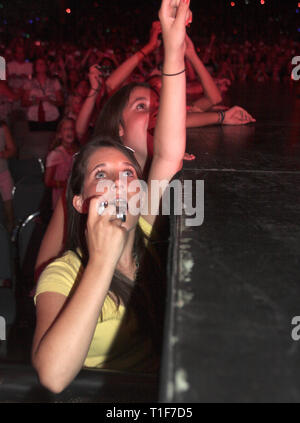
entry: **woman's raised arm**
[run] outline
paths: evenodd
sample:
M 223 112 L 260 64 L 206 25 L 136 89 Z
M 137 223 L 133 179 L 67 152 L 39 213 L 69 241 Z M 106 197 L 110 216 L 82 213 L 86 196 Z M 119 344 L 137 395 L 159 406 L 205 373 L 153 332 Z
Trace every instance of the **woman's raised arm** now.
M 170 0 L 162 0 L 162 4 L 159 13 L 159 17 L 161 22 L 163 39 L 165 52 L 164 57 L 162 77 L 162 86 L 159 110 L 154 136 L 154 146 L 153 157 L 148 179 L 149 189 L 149 195 L 148 200 L 151 205 L 153 200 L 150 196 L 151 191 L 150 186 L 154 180 L 158 181 L 165 180 L 170 181 L 174 175 L 181 167 L 185 151 L 186 139 L 186 81 L 184 55 L 185 55 L 185 44 L 186 26 L 191 20 L 191 13 L 189 9 L 190 0 L 182 0 L 178 1 Z M 155 221 L 155 216 L 148 215 L 144 217 L 151 223 Z M 158 194 L 161 198 L 162 191 Z M 158 197 L 154 201 L 157 204 Z

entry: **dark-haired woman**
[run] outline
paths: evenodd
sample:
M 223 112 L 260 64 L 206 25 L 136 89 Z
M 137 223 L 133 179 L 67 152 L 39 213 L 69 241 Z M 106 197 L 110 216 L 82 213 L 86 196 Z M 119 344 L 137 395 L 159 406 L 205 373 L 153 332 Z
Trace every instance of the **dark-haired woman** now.
M 76 157 L 67 193 L 68 204 L 72 211 L 68 218 L 68 232 L 76 236 L 69 251 L 50 265 L 42 274 L 36 293 L 37 323 L 33 344 L 32 359 L 42 384 L 54 392 L 60 392 L 71 382 L 83 366 L 116 368 L 125 370 L 152 371 L 155 354 L 152 320 L 146 326 L 144 321 L 151 313 L 152 294 L 146 280 L 139 280 L 139 271 L 142 275 L 146 244 L 141 252 L 137 248 L 138 226 L 144 232 L 150 232 L 159 206 L 154 207 L 154 200 L 159 200 L 162 192 L 154 199 L 151 193 L 152 181 L 170 180 L 181 167 L 185 148 L 186 130 L 186 85 L 184 67 L 185 25 L 190 22 L 189 0 L 181 0 L 177 10 L 171 0 L 163 0 L 159 15 L 161 21 L 165 47 L 164 74 L 162 93 L 154 140 L 153 158 L 149 172 L 146 199 L 152 214 L 145 213 L 141 218 L 128 206 L 133 198 L 129 183 L 141 184 L 135 158 L 119 142 L 116 146 L 101 144 L 101 137 L 86 145 Z M 127 288 L 121 291 L 113 282 L 114 277 L 120 275 Z M 138 190 L 142 202 L 144 191 Z M 125 293 L 133 291 L 129 298 Z

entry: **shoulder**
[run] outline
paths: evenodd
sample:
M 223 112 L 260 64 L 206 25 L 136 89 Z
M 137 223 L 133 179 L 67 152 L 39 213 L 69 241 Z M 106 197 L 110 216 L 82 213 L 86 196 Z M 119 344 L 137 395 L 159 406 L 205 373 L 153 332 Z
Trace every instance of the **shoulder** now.
M 41 293 L 46 292 L 55 292 L 67 296 L 69 295 L 72 289 L 74 284 L 78 278 L 82 270 L 82 267 L 80 259 L 73 251 L 67 251 L 64 255 L 56 259 L 49 264 L 42 273 L 38 281 L 35 296 L 35 301 L 37 296 Z
M 53 166 L 59 163 L 63 160 L 63 153 L 60 145 L 53 150 L 48 153 L 46 161 L 46 166 Z
M 140 216 L 139 219 L 138 224 L 141 229 L 143 233 L 146 237 L 150 238 L 151 234 L 152 236 L 153 225 L 148 222 L 143 216 Z

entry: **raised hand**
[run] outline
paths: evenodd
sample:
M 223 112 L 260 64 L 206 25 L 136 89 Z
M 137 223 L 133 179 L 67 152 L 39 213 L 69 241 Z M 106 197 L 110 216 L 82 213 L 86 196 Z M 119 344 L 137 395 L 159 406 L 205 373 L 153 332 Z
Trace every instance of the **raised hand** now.
M 115 206 L 109 205 L 105 208 L 100 216 L 98 212 L 99 208 L 99 203 L 102 201 L 101 196 L 96 196 L 90 199 L 88 207 L 89 209 L 87 223 L 86 236 L 89 252 L 89 256 L 91 261 L 99 259 L 99 257 L 104 257 L 108 260 L 112 261 L 114 265 L 116 265 L 122 253 L 128 237 L 128 232 L 122 225 L 122 220 L 116 218 L 116 213 Z
M 99 90 L 101 86 L 103 81 L 103 76 L 102 78 L 101 72 L 97 67 L 97 65 L 94 65 L 89 68 L 89 75 L 88 73 L 90 84 L 92 89 L 97 90 Z
M 151 30 L 150 33 L 149 45 L 150 45 L 152 50 L 154 50 L 160 46 L 161 42 L 158 38 L 159 35 L 162 31 L 161 25 L 159 21 L 154 21 L 152 24 Z
M 185 41 L 186 31 L 185 26 L 192 22 L 192 16 L 191 12 L 189 8 L 190 0 L 162 0 L 161 7 L 159 11 L 159 18 L 161 23 L 164 43 L 165 49 L 165 54 L 171 55 L 174 51 L 178 52 L 178 49 L 182 49 L 184 52 L 185 46 Z

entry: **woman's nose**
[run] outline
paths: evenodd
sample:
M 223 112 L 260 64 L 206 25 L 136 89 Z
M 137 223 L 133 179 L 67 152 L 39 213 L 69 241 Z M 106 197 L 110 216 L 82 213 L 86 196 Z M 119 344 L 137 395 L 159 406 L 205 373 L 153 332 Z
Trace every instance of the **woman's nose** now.
M 117 175 L 115 177 L 111 187 L 113 189 L 111 190 L 120 191 L 118 192 L 126 191 L 127 183 L 127 177 L 121 173 Z

